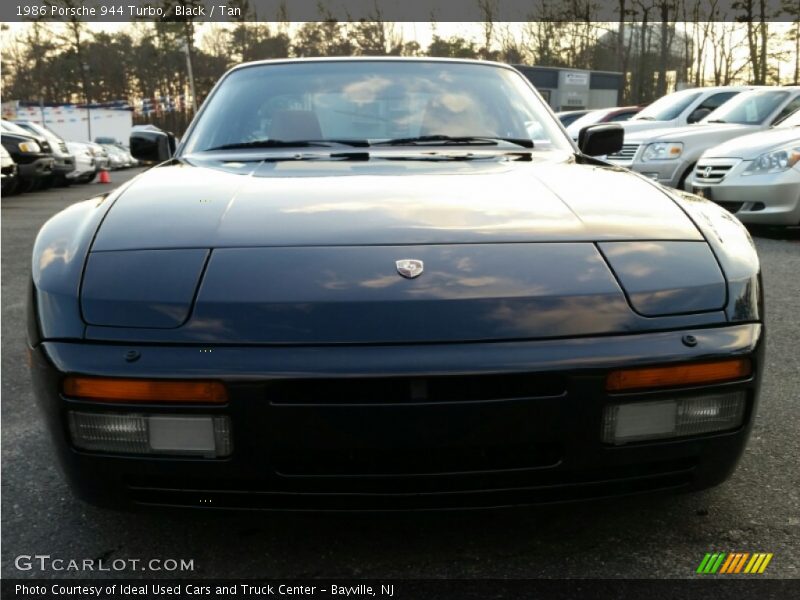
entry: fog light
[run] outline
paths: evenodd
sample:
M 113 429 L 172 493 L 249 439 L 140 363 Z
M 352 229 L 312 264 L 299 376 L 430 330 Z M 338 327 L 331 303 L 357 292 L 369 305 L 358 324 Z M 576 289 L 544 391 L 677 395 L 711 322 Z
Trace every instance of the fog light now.
M 73 444 L 80 449 L 103 452 L 158 455 L 159 454 L 197 456 L 211 458 L 229 456 L 232 446 L 229 417 L 223 416 L 147 415 L 140 414 L 81 412 L 70 411 L 68 415 L 70 432 Z
M 682 437 L 712 432 L 735 429 L 742 424 L 744 414 L 746 395 L 745 391 L 689 396 L 661 401 L 643 402 L 610 405 L 605 408 L 603 420 L 603 442 L 611 444 L 623 444 L 628 442 Z

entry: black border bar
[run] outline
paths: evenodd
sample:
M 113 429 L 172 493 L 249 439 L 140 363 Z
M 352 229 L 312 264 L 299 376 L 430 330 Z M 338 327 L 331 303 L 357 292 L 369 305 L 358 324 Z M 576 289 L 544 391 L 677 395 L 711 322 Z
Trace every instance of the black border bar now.
M 494 22 L 563 21 L 620 22 L 620 0 L 600 0 L 574 3 L 548 0 L 408 0 L 401 2 L 394 0 L 250 0 L 241 3 L 217 0 L 4 0 L 0 4 L 0 22 L 19 22 L 37 20 L 45 22 L 62 22 L 78 20 L 85 22 L 173 21 L 220 22 L 320 21 L 332 19 L 342 21 L 373 20 L 395 22 Z M 666 14 L 668 21 L 790 22 L 799 19 L 800 7 L 794 8 L 793 1 L 775 0 L 685 0 L 679 3 L 665 3 L 670 7 Z M 662 18 L 661 3 L 644 3 L 649 7 L 645 16 L 640 2 L 626 0 L 623 20 L 631 22 L 657 22 Z M 245 4 L 249 9 L 238 14 L 229 7 Z M 192 7 L 190 14 L 186 15 L 186 6 Z
M 573 600 L 625 600 L 632 599 L 686 600 L 695 598 L 705 600 L 768 600 L 800 597 L 800 579 L 765 579 L 760 576 L 749 578 L 732 575 L 727 577 L 715 576 L 698 576 L 692 579 L 668 580 L 587 579 L 493 580 L 320 580 L 243 580 L 91 579 L 2 579 L 2 597 L 6 600 L 94 600 L 100 598 L 104 600 L 199 600 L 255 600 L 281 598 L 288 600 L 305 599 L 365 600 L 373 598 L 385 600 L 496 599 Z M 222 594 L 217 586 L 223 586 L 237 593 Z M 135 594 L 130 586 L 137 588 Z

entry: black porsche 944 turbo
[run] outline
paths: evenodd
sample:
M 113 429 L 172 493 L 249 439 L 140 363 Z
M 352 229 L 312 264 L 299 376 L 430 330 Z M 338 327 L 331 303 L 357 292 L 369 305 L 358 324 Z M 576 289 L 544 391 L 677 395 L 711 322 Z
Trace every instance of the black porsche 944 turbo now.
M 28 326 L 33 382 L 66 474 L 80 496 L 101 505 L 273 509 L 414 509 L 507 506 L 713 486 L 727 479 L 742 452 L 755 415 L 763 363 L 763 305 L 758 258 L 747 232 L 732 215 L 709 201 L 665 187 L 596 158 L 619 150 L 623 133 L 615 124 L 586 128 L 575 145 L 529 82 L 510 66 L 487 62 L 435 59 L 342 59 L 272 60 L 238 66 L 223 76 L 178 144 L 168 132 L 140 127 L 130 138 L 135 157 L 158 164 L 110 193 L 71 206 L 44 224 L 33 249 Z

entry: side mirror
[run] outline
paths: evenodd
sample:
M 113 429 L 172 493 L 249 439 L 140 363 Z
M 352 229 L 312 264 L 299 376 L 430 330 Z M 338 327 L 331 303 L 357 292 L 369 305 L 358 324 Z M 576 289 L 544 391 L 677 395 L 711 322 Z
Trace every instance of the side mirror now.
M 133 157 L 139 160 L 150 162 L 163 162 L 171 158 L 175 151 L 176 143 L 174 135 L 160 130 L 141 130 L 132 132 L 130 139 L 130 150 Z
M 712 112 L 710 108 L 698 108 L 691 113 L 687 118 L 687 123 L 692 124 L 698 122 L 704 118 Z
M 613 123 L 609 124 L 592 125 L 582 128 L 579 133 L 578 140 L 578 145 L 582 153 L 591 156 L 602 156 L 619 152 L 622 148 L 624 139 L 624 129 L 618 124 Z

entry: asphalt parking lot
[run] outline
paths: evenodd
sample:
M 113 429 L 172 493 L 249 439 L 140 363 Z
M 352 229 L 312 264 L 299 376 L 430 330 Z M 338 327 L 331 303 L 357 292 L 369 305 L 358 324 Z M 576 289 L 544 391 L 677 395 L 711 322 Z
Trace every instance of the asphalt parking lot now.
M 50 216 L 70 204 L 114 186 L 91 184 L 2 198 L 2 577 L 92 576 L 88 573 L 22 571 L 15 569 L 15 556 L 42 554 L 68 559 L 165 558 L 194 560 L 194 571 L 181 577 L 468 578 L 613 577 L 691 577 L 704 554 L 711 551 L 774 552 L 766 577 L 800 578 L 800 413 L 798 406 L 800 380 L 800 228 L 754 231 L 763 266 L 767 300 L 767 370 L 760 411 L 748 448 L 734 476 L 722 486 L 696 494 L 544 508 L 494 512 L 355 515 L 159 513 L 122 513 L 94 508 L 74 499 L 61 477 L 32 394 L 26 366 L 24 304 L 31 250 L 36 232 Z M 112 173 L 115 185 L 137 174 L 137 170 Z M 122 576 L 142 575 L 123 571 Z

